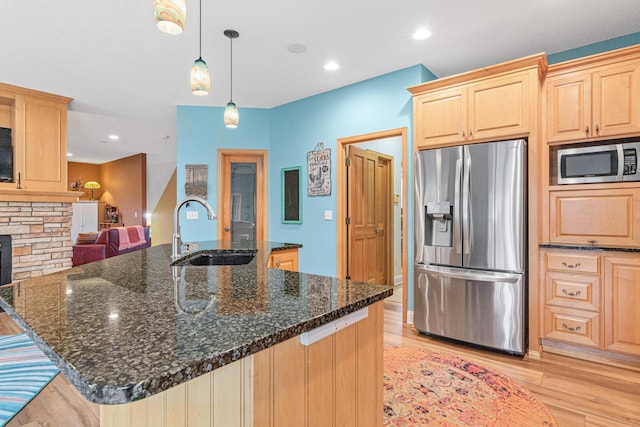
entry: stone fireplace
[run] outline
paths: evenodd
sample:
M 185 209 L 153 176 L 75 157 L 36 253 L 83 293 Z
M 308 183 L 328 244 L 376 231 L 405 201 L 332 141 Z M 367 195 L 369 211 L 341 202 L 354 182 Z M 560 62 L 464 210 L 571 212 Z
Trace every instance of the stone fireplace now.
M 0 201 L 0 235 L 11 235 L 12 265 L 11 281 L 18 281 L 66 269 L 72 267 L 72 245 L 70 233 L 72 214 L 72 204 L 68 202 L 42 202 Z

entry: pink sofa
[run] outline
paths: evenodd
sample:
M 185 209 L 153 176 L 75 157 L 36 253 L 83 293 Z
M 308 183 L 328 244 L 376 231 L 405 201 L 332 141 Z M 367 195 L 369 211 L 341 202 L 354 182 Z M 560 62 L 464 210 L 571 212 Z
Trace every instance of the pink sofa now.
M 141 226 L 127 226 L 125 227 L 115 227 L 108 229 L 104 229 L 95 235 L 95 242 L 92 238 L 93 234 L 87 233 L 81 235 L 73 246 L 72 265 L 76 266 L 134 251 L 150 247 L 151 243 L 150 234 L 150 228 Z

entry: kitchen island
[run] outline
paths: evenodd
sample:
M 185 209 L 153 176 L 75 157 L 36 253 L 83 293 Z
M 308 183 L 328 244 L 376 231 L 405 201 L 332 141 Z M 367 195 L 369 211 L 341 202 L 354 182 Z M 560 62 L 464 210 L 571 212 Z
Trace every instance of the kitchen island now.
M 316 275 L 266 268 L 270 252 L 292 247 L 287 244 L 260 242 L 250 248 L 258 250 L 249 264 L 208 266 L 172 265 L 170 245 L 162 245 L 5 286 L 0 288 L 0 304 L 87 399 L 100 405 L 101 426 L 336 425 L 382 425 L 382 300 L 392 294 L 391 286 L 365 284 Z M 247 246 L 214 241 L 200 242 L 198 250 L 246 250 Z

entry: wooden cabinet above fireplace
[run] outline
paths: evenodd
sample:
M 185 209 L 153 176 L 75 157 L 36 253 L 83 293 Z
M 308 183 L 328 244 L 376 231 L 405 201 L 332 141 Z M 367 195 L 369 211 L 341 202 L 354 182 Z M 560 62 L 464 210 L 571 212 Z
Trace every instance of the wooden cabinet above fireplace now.
M 13 175 L 5 178 L 4 182 L 0 182 L 0 201 L 74 201 L 78 193 L 67 192 L 67 107 L 72 98 L 60 96 L 0 83 L 0 127 L 11 129 L 12 148 L 11 159 Z

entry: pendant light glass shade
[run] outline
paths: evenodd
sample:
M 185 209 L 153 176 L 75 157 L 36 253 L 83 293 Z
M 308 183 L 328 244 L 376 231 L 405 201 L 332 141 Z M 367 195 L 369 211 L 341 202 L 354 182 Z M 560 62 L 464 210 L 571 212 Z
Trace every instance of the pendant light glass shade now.
M 203 96 L 208 94 L 210 90 L 210 74 L 205 61 L 200 57 L 194 63 L 191 70 L 190 77 L 190 83 L 192 92 L 194 95 Z
M 235 104 L 231 100 L 227 105 L 224 112 L 224 123 L 227 128 L 237 128 L 239 121 L 239 115 L 238 110 Z
M 233 39 L 239 37 L 239 33 L 235 30 L 228 29 L 224 31 L 224 35 L 230 39 L 230 100 L 227 105 L 224 112 L 224 123 L 227 128 L 237 128 L 239 121 L 239 114 L 236 105 L 233 101 L 233 43 Z
M 159 29 L 164 32 L 172 35 L 179 34 L 183 31 L 186 19 L 186 0 L 154 0 L 153 6 L 155 20 Z

